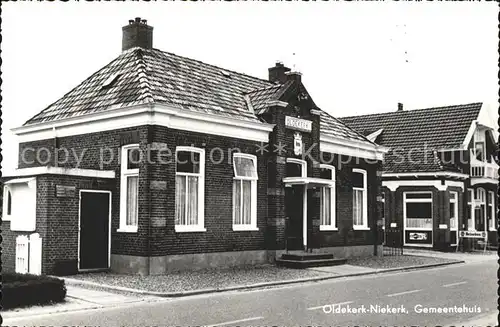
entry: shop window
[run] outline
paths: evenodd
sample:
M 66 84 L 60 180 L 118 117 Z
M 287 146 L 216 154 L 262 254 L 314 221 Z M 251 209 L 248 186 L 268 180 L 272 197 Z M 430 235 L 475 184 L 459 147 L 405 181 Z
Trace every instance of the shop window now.
M 137 232 L 138 226 L 138 210 L 139 188 L 139 166 L 141 159 L 141 154 L 138 144 L 123 146 L 121 150 L 121 166 L 120 189 L 120 225 L 118 231 L 121 232 Z
M 405 228 L 413 230 L 432 230 L 433 228 L 432 193 L 430 192 L 404 192 L 404 206 Z
M 6 221 L 10 221 L 10 229 L 14 231 L 34 231 L 36 227 L 36 179 L 32 178 L 22 178 L 13 180 L 7 181 L 3 191 L 3 205 L 2 220 Z
M 352 174 L 353 198 L 353 229 L 368 229 L 367 208 L 367 174 L 365 170 L 357 169 L 353 169 Z
M 176 147 L 176 170 L 175 193 L 175 228 L 177 232 L 205 231 L 204 224 L 204 193 L 205 163 L 205 152 L 203 149 L 191 147 Z
M 488 195 L 488 203 L 487 201 L 488 208 L 487 212 L 489 225 L 489 230 L 491 230 L 495 231 L 496 229 L 496 217 L 495 196 L 495 192 L 489 190 Z
M 320 230 L 337 230 L 336 221 L 336 209 L 335 200 L 336 202 L 335 194 L 335 184 L 321 188 L 320 199 Z M 325 179 L 329 179 L 335 182 L 335 167 L 328 165 L 320 165 L 321 171 L 321 178 Z
M 258 178 L 256 157 L 252 155 L 240 153 L 235 153 L 233 157 L 234 178 L 233 181 L 233 230 L 257 230 L 257 218 L 257 184 Z

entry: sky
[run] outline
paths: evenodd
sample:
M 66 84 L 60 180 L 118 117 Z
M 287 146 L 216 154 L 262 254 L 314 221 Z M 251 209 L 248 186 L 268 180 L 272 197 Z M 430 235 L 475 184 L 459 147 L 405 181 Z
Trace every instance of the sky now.
M 51 2 L 8 2 L 2 4 L 2 171 L 9 171 L 17 166 L 17 139 L 9 130 L 20 125 L 69 91 L 121 53 L 121 29 L 130 19 L 141 17 L 154 27 L 153 47 L 254 76 L 267 79 L 268 70 L 277 60 L 302 73 L 302 80 L 316 104 L 322 109 L 338 117 L 392 111 L 397 109 L 397 102 L 403 102 L 405 110 L 485 101 L 497 109 L 498 73 L 498 5 L 494 3 L 460 2 L 227 2 L 104 2 Z

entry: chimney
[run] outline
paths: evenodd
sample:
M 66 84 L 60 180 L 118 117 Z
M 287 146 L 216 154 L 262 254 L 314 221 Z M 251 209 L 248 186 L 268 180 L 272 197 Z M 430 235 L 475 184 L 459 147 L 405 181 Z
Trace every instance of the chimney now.
M 268 69 L 269 73 L 269 81 L 273 83 L 279 83 L 283 84 L 284 83 L 288 80 L 288 76 L 286 74 L 288 71 L 289 73 L 291 69 L 287 67 L 281 62 L 276 62 L 275 66 Z
M 403 103 L 398 103 L 398 111 L 403 111 Z
M 138 17 L 133 20 L 129 20 L 129 25 L 123 26 L 122 31 L 123 35 L 122 40 L 122 51 L 128 50 L 128 49 L 136 47 L 140 47 L 146 49 L 152 49 L 153 45 L 153 27 L 148 25 L 147 24 L 147 20 Z

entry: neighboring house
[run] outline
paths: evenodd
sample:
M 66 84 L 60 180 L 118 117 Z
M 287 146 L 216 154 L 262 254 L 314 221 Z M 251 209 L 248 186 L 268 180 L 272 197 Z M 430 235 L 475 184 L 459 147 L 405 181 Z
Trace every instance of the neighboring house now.
M 373 254 L 378 245 L 376 199 L 380 185 L 377 173 L 386 151 L 317 107 L 301 82 L 301 75 L 279 63 L 269 69 L 269 80 L 263 80 L 162 51 L 153 48 L 152 27 L 138 17 L 123 28 L 123 49 L 119 56 L 51 105 L 14 130 L 20 140 L 18 167 L 15 174 L 5 179 L 3 229 L 3 269 L 12 271 L 25 258 L 22 244 L 16 247 L 16 240 L 37 232 L 42 240 L 42 272 L 46 274 L 68 274 L 89 270 L 110 268 L 118 273 L 161 274 L 168 271 L 272 262 L 286 249 L 330 252 L 339 257 Z
M 383 191 L 381 200 L 385 202 L 385 221 L 386 237 L 392 238 L 388 242 L 402 242 L 406 246 L 430 247 L 442 250 L 451 250 L 457 243 L 459 230 L 478 231 L 487 232 L 488 243 L 496 245 L 498 224 L 496 218 L 498 171 L 496 160 L 497 147 L 494 128 L 495 122 L 488 116 L 487 107 L 480 103 L 467 104 L 416 110 L 404 110 L 401 103 L 397 111 L 385 113 L 341 118 L 343 122 L 365 135 L 372 141 L 390 148 L 390 152 L 385 157 L 382 176 Z

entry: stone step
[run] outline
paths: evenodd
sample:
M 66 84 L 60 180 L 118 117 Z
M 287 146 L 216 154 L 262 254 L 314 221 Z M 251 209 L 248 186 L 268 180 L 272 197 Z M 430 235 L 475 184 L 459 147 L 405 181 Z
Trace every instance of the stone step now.
M 280 258 L 276 260 L 276 264 L 283 267 L 299 269 L 303 269 L 313 267 L 333 266 L 338 265 L 342 265 L 346 263 L 347 259 L 343 258 L 326 259 L 308 260 L 288 260 Z
M 281 255 L 281 259 L 286 260 L 302 261 L 307 260 L 319 260 L 332 259 L 334 258 L 333 254 L 327 253 L 302 253 L 298 254 L 294 253 L 286 253 Z

